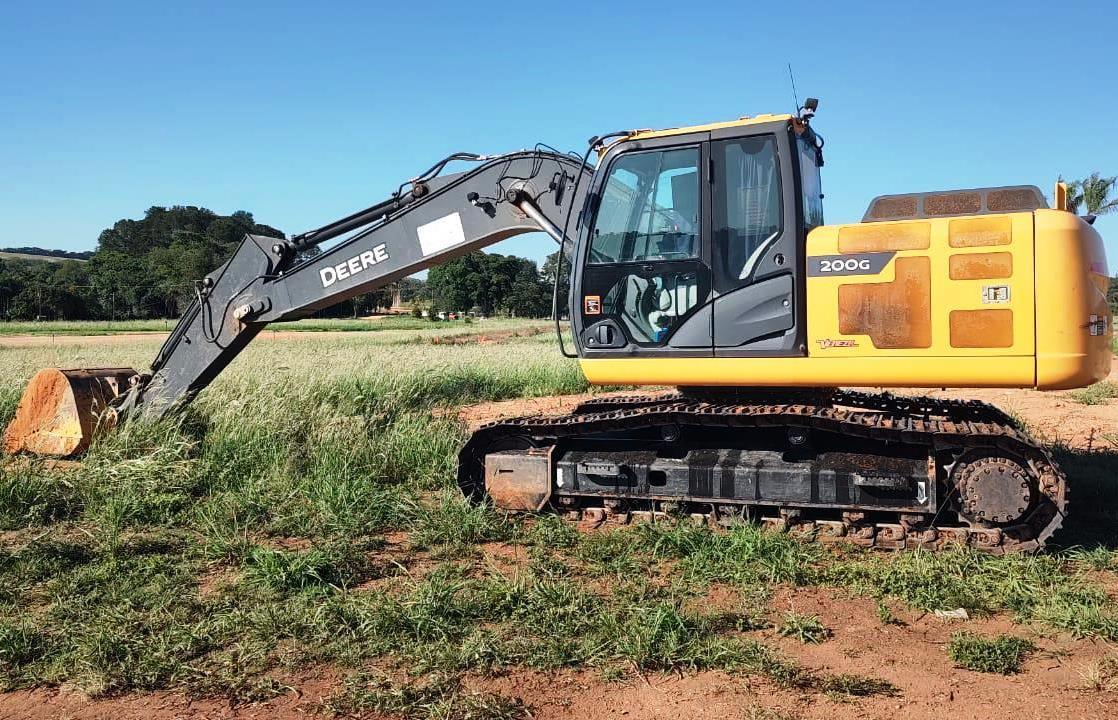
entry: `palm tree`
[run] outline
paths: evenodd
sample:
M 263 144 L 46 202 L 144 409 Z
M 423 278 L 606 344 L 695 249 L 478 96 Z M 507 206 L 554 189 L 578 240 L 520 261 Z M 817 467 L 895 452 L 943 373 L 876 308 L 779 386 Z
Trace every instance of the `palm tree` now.
M 1083 200 L 1088 214 L 1099 215 L 1105 214 L 1118 209 L 1118 197 L 1110 197 L 1118 181 L 1118 177 L 1101 178 L 1098 172 L 1094 172 L 1087 178 L 1081 181 Z
M 1064 181 L 1060 178 L 1067 186 L 1067 205 L 1069 210 L 1077 213 L 1081 204 L 1089 215 L 1101 215 L 1118 210 L 1118 197 L 1110 197 L 1118 184 L 1118 177 L 1102 178 L 1097 170 L 1085 179 L 1074 181 Z

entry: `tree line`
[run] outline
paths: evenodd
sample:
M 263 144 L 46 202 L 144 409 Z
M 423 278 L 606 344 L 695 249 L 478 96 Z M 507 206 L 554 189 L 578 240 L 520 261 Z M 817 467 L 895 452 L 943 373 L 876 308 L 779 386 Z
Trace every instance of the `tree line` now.
M 225 216 L 198 206 L 157 207 L 150 207 L 141 219 L 122 219 L 100 233 L 94 252 L 76 253 L 24 247 L 7 249 L 14 254 L 44 256 L 44 261 L 0 256 L 0 320 L 109 320 L 178 318 L 195 297 L 195 282 L 229 259 L 246 233 L 283 237 L 282 230 L 256 221 L 251 213 L 242 211 Z M 315 313 L 321 317 L 354 317 L 389 309 L 396 300 L 424 309 L 545 317 L 551 311 L 551 285 L 532 260 L 520 257 L 476 252 L 432 269 L 427 282 L 412 277 Z
M 65 320 L 178 318 L 195 296 L 195 283 L 230 257 L 246 233 L 283 237 L 281 230 L 256 221 L 252 214 L 241 210 L 225 217 L 203 207 L 187 206 L 159 207 L 150 207 L 141 219 L 122 219 L 100 233 L 95 251 L 78 253 L 25 247 L 6 249 L 22 255 L 40 255 L 51 262 L 0 257 L 0 320 L 56 319 Z M 426 283 L 414 277 L 338 304 L 316 314 L 327 317 L 355 317 L 387 309 L 398 299 L 436 315 L 439 310 L 542 318 L 550 314 L 557 253 L 548 257 L 541 270 L 532 260 L 516 256 L 476 252 L 430 269 Z M 1102 177 L 1096 172 L 1084 179 L 1068 182 L 1068 202 L 1070 210 L 1096 216 L 1118 210 L 1118 177 Z M 1118 315 L 1118 277 L 1111 280 L 1108 296 L 1112 312 Z M 564 277 L 560 291 L 565 299 L 567 282 Z
M 247 232 L 278 235 L 277 229 L 256 222 L 251 213 L 238 212 L 226 217 L 200 206 L 150 207 L 141 220 L 122 219 L 100 233 L 95 249 L 86 261 L 39 262 L 24 260 L 0 259 L 0 315 L 9 319 L 140 319 L 177 317 L 194 297 L 194 282 L 226 260 Z

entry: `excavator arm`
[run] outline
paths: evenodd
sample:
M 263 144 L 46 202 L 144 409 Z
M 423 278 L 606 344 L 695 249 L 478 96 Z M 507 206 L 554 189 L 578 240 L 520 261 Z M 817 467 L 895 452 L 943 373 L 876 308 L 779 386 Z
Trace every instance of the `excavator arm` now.
M 399 279 L 518 234 L 543 231 L 562 244 L 571 209 L 581 209 L 592 169 L 581 158 L 542 149 L 491 156 L 455 154 L 406 184 L 385 201 L 323 227 L 288 239 L 248 234 L 227 263 L 196 283 L 196 298 L 162 346 L 147 374 L 120 368 L 76 371 L 48 369 L 35 376 L 5 436 L 5 448 L 66 457 L 85 451 L 106 408 L 119 420 L 134 417 L 157 419 L 188 404 L 270 323 L 307 317 L 318 310 L 377 289 Z M 456 174 L 440 174 L 450 160 L 475 161 L 476 166 Z M 346 236 L 340 243 L 316 255 L 313 250 L 324 242 Z

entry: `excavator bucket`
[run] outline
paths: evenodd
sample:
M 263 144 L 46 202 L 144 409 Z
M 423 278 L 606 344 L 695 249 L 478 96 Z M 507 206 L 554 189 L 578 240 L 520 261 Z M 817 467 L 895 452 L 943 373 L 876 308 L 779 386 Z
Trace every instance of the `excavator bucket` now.
M 64 369 L 46 368 L 33 375 L 20 401 L 15 416 L 6 429 L 3 441 L 5 452 L 12 454 L 23 451 L 42 456 L 64 458 L 79 455 L 88 448 L 97 430 L 112 422 L 112 413 L 106 413 L 112 400 L 129 387 L 130 379 L 138 374 L 131 368 Z

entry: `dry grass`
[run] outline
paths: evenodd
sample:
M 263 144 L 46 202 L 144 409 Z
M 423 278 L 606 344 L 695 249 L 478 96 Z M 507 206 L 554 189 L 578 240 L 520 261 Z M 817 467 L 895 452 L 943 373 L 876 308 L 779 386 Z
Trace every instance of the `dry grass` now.
M 499 331 L 533 326 L 548 327 L 547 321 L 527 321 L 519 319 L 491 318 L 481 321 L 434 321 L 408 316 L 366 318 L 339 318 L 309 319 L 271 324 L 266 331 L 325 332 L 372 332 L 417 331 L 433 336 L 469 332 L 473 333 Z M 177 324 L 175 319 L 151 319 L 147 320 L 41 321 L 0 321 L 0 335 L 85 335 L 94 336 L 124 333 L 169 332 Z

